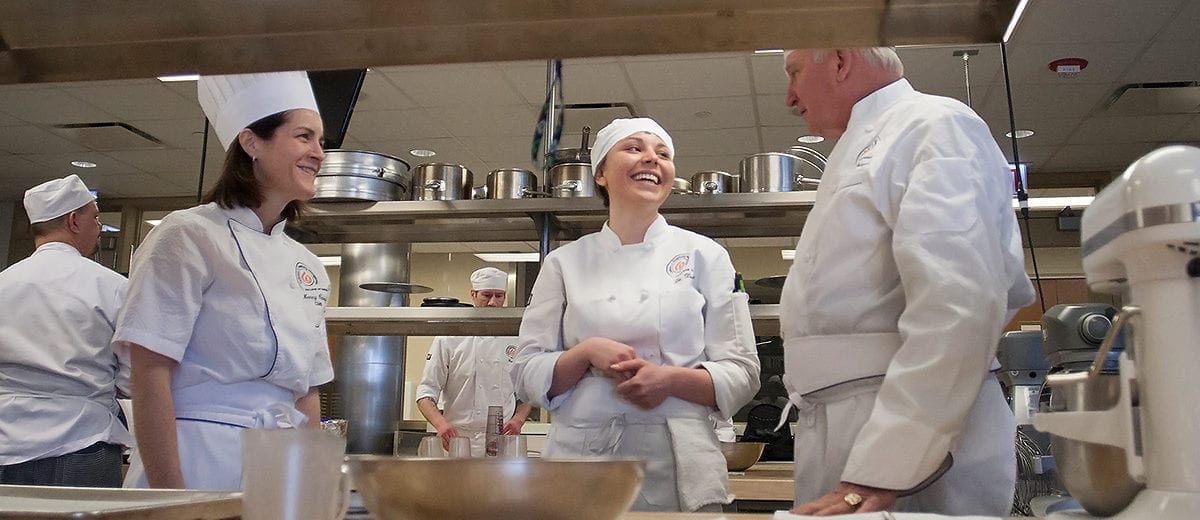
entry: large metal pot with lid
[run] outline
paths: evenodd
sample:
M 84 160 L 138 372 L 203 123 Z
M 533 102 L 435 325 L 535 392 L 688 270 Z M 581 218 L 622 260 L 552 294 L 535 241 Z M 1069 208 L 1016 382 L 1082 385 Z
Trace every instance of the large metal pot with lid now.
M 425 163 L 414 167 L 412 171 L 413 195 L 413 200 L 456 200 L 469 198 L 472 191 L 472 172 L 462 165 L 442 163 Z
M 742 192 L 758 193 L 763 192 L 787 192 L 802 189 L 814 189 L 824 168 L 824 163 L 790 153 L 766 152 L 751 155 L 743 159 L 739 164 L 739 171 L 741 179 L 740 187 Z
M 325 151 L 325 158 L 316 179 L 316 193 L 311 201 L 316 202 L 385 201 L 407 200 L 409 196 L 411 177 L 408 163 L 394 156 L 368 151 L 334 149 Z
M 487 177 L 485 187 L 487 198 L 494 199 L 513 199 L 530 197 L 538 194 L 538 178 L 532 171 L 520 168 L 502 168 L 491 171 Z
M 591 163 L 589 140 L 591 130 L 590 126 L 583 126 L 582 131 L 581 147 L 577 148 L 559 148 L 547 155 L 546 162 L 549 167 L 564 163 Z

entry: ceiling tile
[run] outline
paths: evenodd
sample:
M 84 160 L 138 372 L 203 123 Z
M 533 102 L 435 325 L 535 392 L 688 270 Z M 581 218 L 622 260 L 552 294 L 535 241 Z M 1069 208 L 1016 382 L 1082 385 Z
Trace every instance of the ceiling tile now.
M 1091 43 L 1023 45 L 1019 44 L 1010 45 L 1008 50 L 1010 81 L 1019 84 L 1040 84 L 1073 85 L 1089 83 L 1111 83 L 1119 80 L 1130 65 L 1145 58 L 1141 56 L 1145 48 L 1145 42 L 1120 42 L 1118 43 Z M 1079 74 L 1069 77 L 1061 76 L 1049 69 L 1049 63 L 1057 59 L 1075 57 L 1088 60 L 1088 64 Z
M 750 96 L 707 98 L 679 100 L 647 101 L 642 105 L 646 115 L 653 118 L 670 132 L 686 130 L 751 127 L 755 125 L 754 108 Z
M 149 197 L 178 196 L 188 194 L 181 187 L 152 175 L 144 173 L 136 173 L 120 175 L 110 175 L 88 181 L 89 187 L 97 191 L 101 196 L 110 197 Z
M 421 139 L 378 141 L 371 141 L 363 142 L 367 150 L 390 155 L 400 158 L 412 166 L 419 164 L 439 162 L 443 163 L 460 164 L 466 166 L 474 171 L 480 168 L 481 160 L 454 138 L 425 138 Z M 430 157 L 415 157 L 408 152 L 413 149 L 426 149 L 435 151 L 437 155 Z
M 1150 143 L 1117 143 L 1109 144 L 1068 145 L 1062 147 L 1044 166 L 1053 171 L 1109 171 L 1116 172 L 1122 170 L 1135 160 L 1158 146 Z
M 1113 143 L 1154 142 L 1168 141 L 1190 122 L 1195 116 L 1191 115 L 1155 115 L 1151 116 L 1100 117 L 1089 118 L 1077 127 L 1066 143 L 1074 145 L 1085 144 Z
M 177 149 L 166 149 L 168 150 L 120 151 L 105 152 L 105 154 L 125 163 L 133 166 L 146 173 L 175 173 L 198 172 L 200 167 L 200 160 L 199 153 Z
M 416 104 L 406 96 L 395 86 L 389 81 L 386 75 L 372 68 L 366 75 L 354 108 L 356 113 L 360 110 L 389 110 L 415 108 Z
M 1158 41 L 1193 41 L 1200 40 L 1200 31 L 1196 31 L 1200 24 L 1200 2 L 1190 1 L 1182 1 L 1183 8 L 1173 16 L 1163 29 L 1155 36 Z
M 1067 139 L 1084 118 L 1078 117 L 1076 118 L 1054 119 L 1039 119 L 1027 118 L 1017 121 L 1017 128 L 1031 130 L 1035 132 L 1032 136 L 1020 139 L 1018 146 L 1056 146 L 1066 143 Z M 1006 150 L 1011 148 L 1011 138 L 1005 135 L 1010 131 L 1009 119 L 1005 117 L 986 121 L 994 137 L 1002 149 Z
M 494 65 L 489 64 L 459 65 L 455 64 L 415 68 L 405 68 L 385 73 L 390 81 L 422 107 L 438 107 L 472 105 L 510 105 L 525 104 L 524 100 Z
M 689 155 L 746 155 L 757 152 L 760 147 L 757 128 L 737 128 L 739 129 L 698 130 L 671 132 L 678 156 L 685 157 Z
M 634 91 L 621 65 L 611 62 L 607 63 L 563 64 L 563 91 L 565 103 L 586 103 L 629 102 L 634 100 Z M 545 82 L 543 78 L 542 85 L 542 98 L 535 103 L 540 106 L 544 100 L 545 92 Z
M 36 154 L 61 153 L 87 150 L 86 147 L 62 138 L 40 128 L 29 125 L 15 126 L 0 127 L 0 151 L 19 154 Z
M 761 131 L 763 143 L 763 148 L 758 152 L 784 151 L 793 146 L 802 145 L 813 149 L 827 156 L 838 140 L 826 140 L 815 144 L 798 143 L 797 138 L 805 133 L 803 127 L 762 127 Z
M 972 55 L 967 63 L 972 86 L 987 85 L 1002 79 L 1001 55 L 999 45 L 959 45 L 957 46 L 922 46 L 897 48 L 897 52 L 905 67 L 905 75 L 915 88 L 922 91 L 955 87 L 963 89 L 966 83 L 966 72 L 962 57 L 953 55 L 955 51 L 966 50 L 978 51 L 977 55 Z
M 476 157 L 490 165 L 503 165 L 503 167 L 514 167 L 532 169 L 533 165 L 530 156 L 532 138 L 528 136 L 507 136 L 467 137 L 459 138 L 464 146 Z M 477 185 L 482 183 L 477 180 Z
M 767 126 L 774 126 L 795 127 L 801 132 L 805 131 L 807 127 L 803 118 L 793 112 L 792 108 L 787 106 L 785 95 L 755 95 L 755 101 L 760 125 Z
M 1061 119 L 1086 116 L 1099 108 L 1112 94 L 1113 86 L 1084 84 L 1082 85 L 1014 85 L 1012 94 L 1015 116 L 1018 121 L 1028 118 Z M 1008 114 L 1007 100 L 1000 96 L 989 95 L 976 109 L 986 119 L 1007 119 Z
M 500 72 L 513 86 L 525 103 L 539 107 L 544 103 L 547 91 L 547 83 L 546 79 L 547 71 L 546 63 L 514 62 L 502 64 L 499 68 Z M 579 60 L 564 60 L 564 69 L 568 68 L 568 64 Z M 564 79 L 569 75 L 564 73 Z
M 1134 2 L 1126 0 L 1054 0 L 1030 2 L 1012 37 L 1012 41 L 1032 43 L 1102 42 L 1145 41 L 1153 37 L 1175 14 L 1180 4 L 1190 0 L 1141 0 Z
M 0 111 L 28 122 L 40 124 L 56 124 L 98 122 L 112 120 L 113 116 L 88 103 L 70 95 L 60 89 L 48 88 L 46 89 L 11 90 L 0 91 Z
M 451 135 L 434 118 L 430 117 L 424 109 L 410 109 L 406 110 L 371 111 L 356 112 L 351 119 L 346 135 L 363 142 L 385 140 L 406 140 L 439 137 L 447 137 Z
M 159 119 L 203 119 L 204 114 L 195 100 L 184 97 L 160 82 L 144 83 L 92 86 L 64 89 L 67 93 L 106 112 L 123 121 L 138 119 L 154 120 Z
M 750 56 L 750 63 L 752 78 L 754 85 L 754 94 L 775 94 L 784 95 L 787 89 L 788 79 L 784 71 L 784 54 L 758 54 Z
M 0 113 L 0 126 L 11 126 L 28 124 L 28 123 L 15 117 L 8 115 L 4 113 Z M 4 109 L 0 106 L 0 110 Z
M 538 113 L 529 105 L 515 105 L 499 106 L 486 105 L 482 106 L 470 106 L 438 107 L 425 109 L 428 116 L 437 121 L 451 134 L 460 137 L 506 135 L 523 135 L 532 136 L 537 123 Z
M 203 147 L 205 119 L 201 116 L 185 119 L 161 120 L 140 120 L 128 121 L 129 124 L 156 137 L 169 147 L 198 151 Z M 208 141 L 209 148 L 222 148 L 214 131 L 210 126 Z
M 627 59 L 624 65 L 638 97 L 645 100 L 666 99 L 681 99 L 748 95 L 750 91 L 749 71 L 746 56 L 727 56 L 714 58 L 670 61 L 631 61 Z
M 1176 41 L 1164 41 L 1155 42 L 1147 48 L 1145 53 L 1129 68 L 1125 75 L 1121 77 L 1121 83 L 1134 83 L 1188 81 L 1200 80 L 1200 57 L 1197 51 L 1200 46 L 1194 43 L 1188 43 L 1182 44 Z
M 23 190 L 35 184 L 31 183 L 27 185 L 19 181 L 23 176 L 31 175 L 37 172 L 45 172 L 47 169 L 43 166 L 31 161 L 25 156 L 21 156 L 4 153 L 0 153 L 0 178 L 7 180 L 2 184 L 18 184 L 24 186 Z
M 1195 116 L 1188 125 L 1180 129 L 1177 135 L 1172 139 L 1186 142 L 1190 140 L 1194 144 L 1200 145 L 1200 116 Z
M 111 174 L 121 174 L 138 173 L 136 168 L 96 151 L 79 151 L 65 153 L 43 154 L 34 154 L 23 156 L 27 159 L 53 172 L 57 172 L 63 175 L 74 173 L 79 175 L 86 183 L 89 179 Z M 97 165 L 93 168 L 79 168 L 71 165 L 71 161 L 89 161 Z
M 1021 143 L 1018 148 L 1021 162 L 1025 163 L 1029 165 L 1029 182 L 1032 187 L 1037 187 L 1036 174 L 1040 171 L 1045 170 L 1050 159 L 1061 147 L 1057 145 L 1041 146 Z M 1001 146 L 1001 149 L 1009 162 L 1013 162 L 1013 157 L 1011 146 Z

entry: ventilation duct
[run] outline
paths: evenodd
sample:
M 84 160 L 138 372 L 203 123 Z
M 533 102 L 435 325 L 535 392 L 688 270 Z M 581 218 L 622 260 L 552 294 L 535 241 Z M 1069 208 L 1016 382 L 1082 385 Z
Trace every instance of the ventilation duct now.
M 1189 82 L 1169 82 L 1126 84 L 1117 89 L 1107 103 L 1105 109 L 1105 116 L 1137 116 L 1200 113 L 1200 82 L 1193 81 Z

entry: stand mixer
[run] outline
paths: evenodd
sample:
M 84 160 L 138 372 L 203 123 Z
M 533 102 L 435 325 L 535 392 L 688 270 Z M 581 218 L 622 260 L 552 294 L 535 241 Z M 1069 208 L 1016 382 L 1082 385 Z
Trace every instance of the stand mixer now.
M 1197 518 L 1200 512 L 1200 384 L 1196 379 L 1200 366 L 1200 147 L 1170 146 L 1153 151 L 1132 164 L 1119 178 L 1101 192 L 1083 215 L 1081 233 L 1084 271 L 1092 291 L 1122 294 L 1126 303 L 1096 359 L 1100 360 L 1087 377 L 1098 378 L 1107 350 L 1124 324 L 1132 326 L 1132 339 L 1119 359 L 1120 394 L 1116 405 L 1105 410 L 1040 412 L 1033 417 L 1035 428 L 1067 439 L 1123 448 L 1129 476 L 1145 486 L 1111 517 L 1118 520 L 1145 519 L 1179 520 Z M 1051 387 L 1087 383 L 1083 378 L 1070 381 L 1051 375 L 1046 384 Z M 1050 518 L 1092 518 L 1081 512 L 1054 513 Z M 1080 492 L 1067 486 L 1073 496 Z

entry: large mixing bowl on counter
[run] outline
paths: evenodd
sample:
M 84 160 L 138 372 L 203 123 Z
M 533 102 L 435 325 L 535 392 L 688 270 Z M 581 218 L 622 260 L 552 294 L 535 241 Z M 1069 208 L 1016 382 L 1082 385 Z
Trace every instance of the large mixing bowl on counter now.
M 472 172 L 464 166 L 456 164 L 440 163 L 426 163 L 415 166 L 412 171 L 413 200 L 453 200 L 470 199 L 472 192 Z
M 311 201 L 316 202 L 385 201 L 408 200 L 411 181 L 409 164 L 398 158 L 389 155 L 367 151 L 334 149 L 325 151 L 325 158 L 316 179 L 316 194 Z
M 740 190 L 744 192 L 755 193 L 766 192 L 785 192 L 816 189 L 825 163 L 810 158 L 802 157 L 793 153 L 767 152 L 750 155 L 739 162 Z
M 551 520 L 614 520 L 627 511 L 644 479 L 644 461 L 630 459 L 598 459 L 556 460 L 521 458 L 505 459 L 471 458 L 454 459 L 438 458 L 405 458 L 369 455 L 353 455 L 346 458 L 355 485 L 374 520 L 528 519 Z

